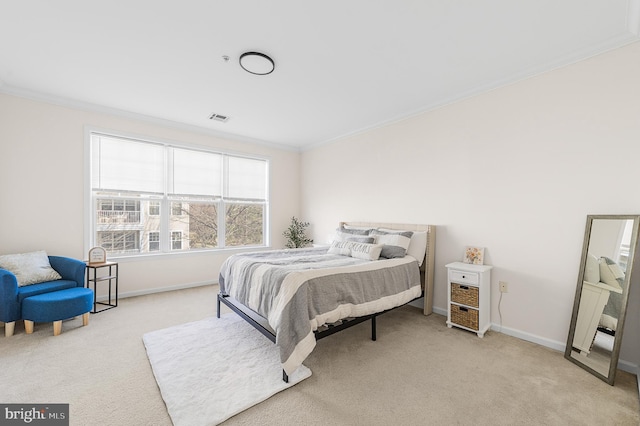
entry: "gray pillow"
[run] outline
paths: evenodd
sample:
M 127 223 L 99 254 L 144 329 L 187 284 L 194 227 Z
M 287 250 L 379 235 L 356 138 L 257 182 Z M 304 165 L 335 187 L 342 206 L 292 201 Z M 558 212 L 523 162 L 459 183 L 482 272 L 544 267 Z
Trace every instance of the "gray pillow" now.
M 408 248 L 413 234 L 411 231 L 395 232 L 382 231 L 378 230 L 373 230 L 370 234 L 376 238 L 376 243 L 383 244 L 383 246 L 380 257 L 389 259 L 405 257 Z
M 340 233 L 343 233 L 355 235 L 369 235 L 373 229 L 361 229 L 345 228 L 344 226 L 340 226 L 336 231 Z
M 366 236 L 350 236 L 346 238 L 346 241 L 357 242 L 363 243 L 372 244 L 376 241 L 374 237 Z
M 402 258 L 406 256 L 406 249 L 399 246 L 383 245 L 380 257 L 389 259 L 398 258 Z

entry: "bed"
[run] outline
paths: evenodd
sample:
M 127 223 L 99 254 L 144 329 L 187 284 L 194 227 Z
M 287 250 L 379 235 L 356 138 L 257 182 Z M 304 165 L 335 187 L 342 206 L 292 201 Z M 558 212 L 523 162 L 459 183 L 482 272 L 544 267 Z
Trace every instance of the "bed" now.
M 625 285 L 625 273 L 616 262 L 607 257 L 598 257 L 588 253 L 586 262 L 585 277 L 580 298 L 578 315 L 574 335 L 573 347 L 586 356 L 590 353 L 598 331 L 615 336 L 622 303 L 622 297 Z
M 599 285 L 603 283 L 610 287 L 610 294 L 599 321 L 598 330 L 614 336 L 615 334 L 623 303 L 623 295 L 625 291 L 626 283 L 624 270 L 614 261 L 606 256 L 599 259 L 600 279 Z
M 220 291 L 217 297 L 217 316 L 220 317 L 220 303 L 225 304 L 261 332 L 278 346 L 283 369 L 283 381 L 287 379 L 313 350 L 317 340 L 370 319 L 372 340 L 376 340 L 376 316 L 424 297 L 424 315 L 432 314 L 435 235 L 435 227 L 431 225 L 416 225 L 362 222 L 341 222 L 337 230 L 334 241 L 330 246 L 299 249 L 273 250 L 237 254 L 228 258 L 221 267 L 219 277 Z

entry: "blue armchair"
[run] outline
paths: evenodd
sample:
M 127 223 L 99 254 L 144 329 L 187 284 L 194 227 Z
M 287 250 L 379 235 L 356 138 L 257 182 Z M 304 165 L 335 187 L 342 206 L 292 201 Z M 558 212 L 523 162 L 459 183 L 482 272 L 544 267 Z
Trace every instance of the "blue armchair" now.
M 61 275 L 62 279 L 18 287 L 15 275 L 10 271 L 0 268 L 0 321 L 5 322 L 5 336 L 9 337 L 13 335 L 15 326 L 15 321 L 22 319 L 21 314 L 21 308 L 22 302 L 25 298 L 36 295 L 76 287 L 84 287 L 85 283 L 85 275 L 86 265 L 82 261 L 66 257 L 56 256 L 48 256 L 51 267 Z

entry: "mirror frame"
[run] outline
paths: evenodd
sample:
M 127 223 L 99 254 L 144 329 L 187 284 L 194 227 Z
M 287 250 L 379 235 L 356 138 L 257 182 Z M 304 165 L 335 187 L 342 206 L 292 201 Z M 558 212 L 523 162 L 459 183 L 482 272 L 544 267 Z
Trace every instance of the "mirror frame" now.
M 564 357 L 609 384 L 613 385 L 617 368 L 621 345 L 624 325 L 629 297 L 630 286 L 634 264 L 636 260 L 635 256 L 638 240 L 638 234 L 640 222 L 640 215 L 588 215 L 585 230 L 580 266 L 572 314 Z M 579 361 L 571 356 L 579 306 L 582 292 L 587 256 L 593 224 L 593 221 L 598 219 L 615 220 L 633 220 L 633 226 L 629 250 L 629 256 L 625 273 L 625 291 L 622 296 L 622 304 L 616 330 L 608 375 L 606 376 Z

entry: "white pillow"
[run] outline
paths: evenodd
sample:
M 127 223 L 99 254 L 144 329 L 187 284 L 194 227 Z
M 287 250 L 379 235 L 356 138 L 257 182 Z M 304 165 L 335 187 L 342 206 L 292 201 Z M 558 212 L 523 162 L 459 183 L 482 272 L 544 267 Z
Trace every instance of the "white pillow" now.
M 413 232 L 410 241 L 406 254 L 411 256 L 415 258 L 418 262 L 420 267 L 423 263 L 425 255 L 427 242 L 427 231 L 418 231 L 396 230 L 384 228 L 378 228 L 379 231 L 396 233 L 407 232 Z
M 350 256 L 351 251 L 348 242 L 344 241 L 340 241 L 336 240 L 337 241 L 333 241 L 327 253 L 329 254 L 333 254 L 345 256 Z
M 371 231 L 373 229 L 372 227 L 364 226 L 354 226 L 346 224 L 344 224 L 342 226 L 344 229 L 351 230 Z
M 427 231 L 414 231 L 411 239 L 410 244 L 407 250 L 407 254 L 415 258 L 418 262 L 419 266 L 421 266 L 424 260 L 425 256 L 427 241 Z
M 600 268 L 599 263 L 597 257 L 591 254 L 587 255 L 584 280 L 591 283 L 598 283 L 600 280 Z
M 366 260 L 378 260 L 380 256 L 383 246 L 382 244 L 371 244 L 365 243 L 351 242 L 351 252 L 350 256 L 356 258 Z
M 622 289 L 622 285 L 624 281 L 625 274 L 616 262 L 607 257 L 602 257 L 599 259 L 600 271 L 600 280 L 605 283 L 613 287 Z
M 365 260 L 378 260 L 382 248 L 382 244 L 374 244 L 362 243 L 351 241 L 334 241 L 328 251 L 329 254 L 335 254 L 354 257 Z
M 387 231 L 375 230 L 370 234 L 376 238 L 376 243 L 385 245 L 384 246 L 380 257 L 389 258 L 400 258 L 405 256 L 410 243 L 410 239 L 412 235 L 412 231 L 393 231 L 391 232 Z
M 0 256 L 0 267 L 13 273 L 16 277 L 19 286 L 24 286 L 49 281 L 61 279 L 61 275 L 52 268 L 45 250 L 27 253 L 6 255 Z
M 599 322 L 599 326 L 601 326 L 605 328 L 608 328 L 615 331 L 617 329 L 617 325 L 618 321 L 617 319 L 609 315 L 603 313 L 600 318 Z

